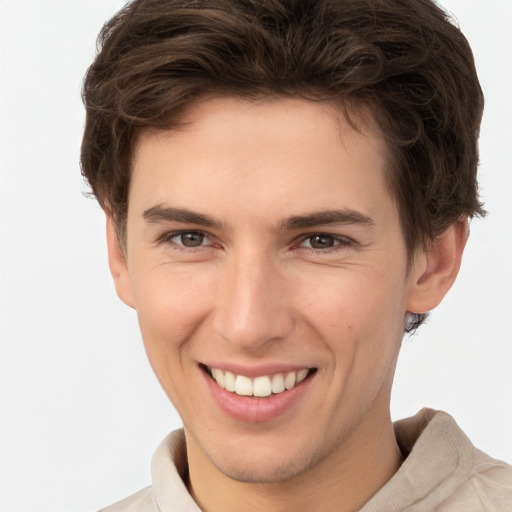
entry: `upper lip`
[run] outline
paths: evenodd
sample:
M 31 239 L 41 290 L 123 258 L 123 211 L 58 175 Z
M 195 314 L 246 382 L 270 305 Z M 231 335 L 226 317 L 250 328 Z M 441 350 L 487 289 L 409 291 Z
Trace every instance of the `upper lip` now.
M 316 368 L 306 364 L 288 364 L 275 362 L 256 365 L 247 365 L 238 363 L 210 361 L 201 363 L 204 366 L 211 368 L 217 368 L 225 371 L 229 371 L 236 375 L 242 375 L 251 378 L 268 375 L 283 374 L 304 369 L 310 370 Z

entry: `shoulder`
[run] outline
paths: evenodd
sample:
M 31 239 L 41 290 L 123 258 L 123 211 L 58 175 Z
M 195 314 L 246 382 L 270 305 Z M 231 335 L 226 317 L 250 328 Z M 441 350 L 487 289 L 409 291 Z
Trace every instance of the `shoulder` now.
M 490 512 L 507 510 L 512 504 L 512 467 L 504 462 L 494 459 L 475 449 L 473 465 L 467 478 L 439 507 L 440 512 L 457 510 L 464 504 L 464 512 L 479 512 L 486 511 Z
M 405 459 L 400 469 L 380 491 L 363 508 L 363 512 L 396 512 L 400 511 L 421 512 L 499 512 L 511 510 L 512 498 L 512 467 L 504 462 L 494 459 L 477 449 L 459 427 L 451 416 L 441 411 L 424 409 L 415 416 L 395 423 L 396 438 Z
M 99 511 L 100 512 L 159 512 L 154 496 L 151 485 L 130 496 L 118 502 Z
M 507 510 L 512 502 L 512 466 L 491 457 L 475 447 L 450 415 L 443 412 L 424 409 L 409 424 L 409 434 L 416 438 L 411 450 L 411 462 L 417 463 L 419 469 L 438 476 L 428 478 L 431 487 L 429 498 L 436 503 L 436 510 L 447 512 L 463 510 L 467 512 L 490 512 Z

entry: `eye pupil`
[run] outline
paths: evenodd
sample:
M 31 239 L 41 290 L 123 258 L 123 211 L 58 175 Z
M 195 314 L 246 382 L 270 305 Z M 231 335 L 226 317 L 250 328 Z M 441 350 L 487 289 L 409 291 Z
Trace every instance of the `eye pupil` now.
M 322 235 L 315 235 L 310 238 L 310 244 L 312 248 L 319 249 L 329 248 L 333 247 L 334 243 L 334 239 L 332 236 Z
M 201 233 L 197 232 L 192 232 L 188 233 L 184 233 L 180 235 L 181 241 L 182 244 L 187 247 L 195 247 L 199 246 L 203 243 L 205 235 Z

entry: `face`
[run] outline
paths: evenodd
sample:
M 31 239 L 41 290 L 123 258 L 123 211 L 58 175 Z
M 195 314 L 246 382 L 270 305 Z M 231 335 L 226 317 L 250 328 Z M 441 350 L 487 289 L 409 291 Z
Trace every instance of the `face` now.
M 388 418 L 390 390 L 414 273 L 407 273 L 407 255 L 396 206 L 385 182 L 386 146 L 375 134 L 355 132 L 333 105 L 290 99 L 255 101 L 221 98 L 200 102 L 189 111 L 180 130 L 145 132 L 135 152 L 127 225 L 125 284 L 117 285 L 121 297 L 137 311 L 146 350 L 159 381 L 183 419 L 188 443 L 225 475 L 244 481 L 277 481 L 296 475 L 373 435 Z

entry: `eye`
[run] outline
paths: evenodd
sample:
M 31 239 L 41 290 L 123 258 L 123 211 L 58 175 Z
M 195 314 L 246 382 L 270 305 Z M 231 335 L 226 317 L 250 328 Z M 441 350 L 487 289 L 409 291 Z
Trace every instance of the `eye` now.
M 351 241 L 347 238 L 334 235 L 324 234 L 315 234 L 309 236 L 303 240 L 300 246 L 303 247 L 318 250 L 325 250 L 332 249 L 338 246 L 347 246 L 351 244 Z
M 179 246 L 190 248 L 194 248 L 206 245 L 208 245 L 209 240 L 207 236 L 203 233 L 198 231 L 192 231 L 188 232 L 171 233 L 165 236 L 165 241 L 171 242 Z

